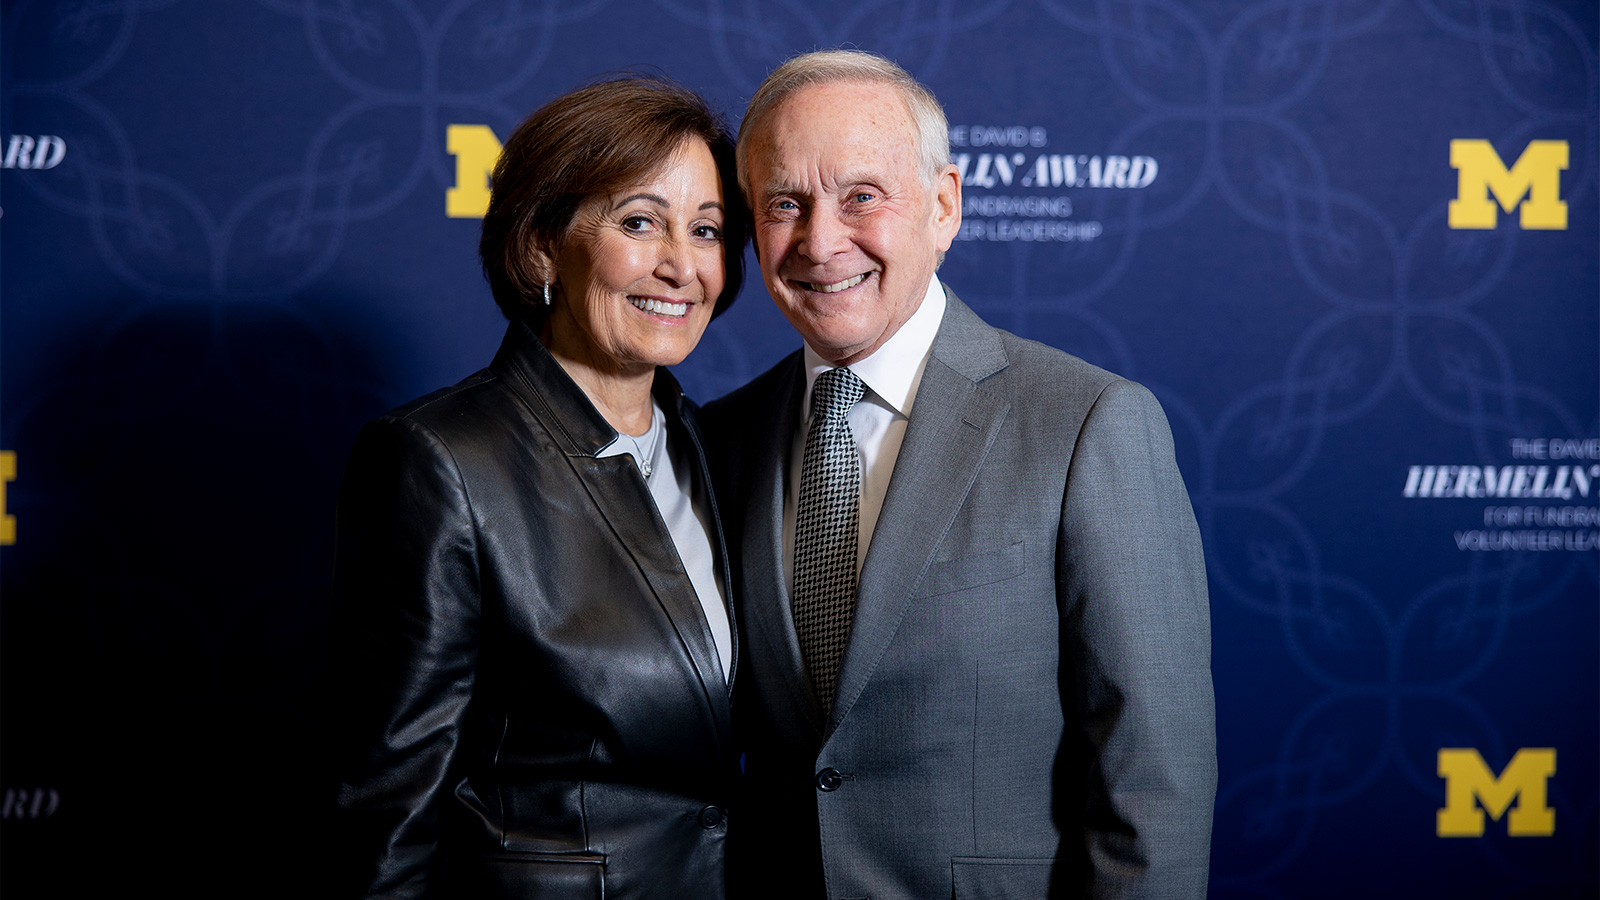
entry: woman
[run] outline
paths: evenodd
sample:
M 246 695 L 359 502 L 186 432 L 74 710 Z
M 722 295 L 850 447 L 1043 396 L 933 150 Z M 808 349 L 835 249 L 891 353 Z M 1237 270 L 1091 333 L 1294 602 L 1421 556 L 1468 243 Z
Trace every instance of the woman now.
M 730 776 L 729 691 L 735 666 L 724 553 L 694 410 L 664 366 L 680 362 L 739 289 L 744 234 L 727 131 L 697 96 L 670 83 L 632 77 L 582 88 L 542 107 L 512 134 L 495 169 L 479 252 L 496 301 L 512 322 L 491 366 L 462 382 L 401 407 L 367 426 L 354 447 L 340 498 L 336 590 L 345 638 L 334 643 L 350 689 L 339 708 L 346 734 L 338 833 L 369 897 L 721 897 L 727 781 Z

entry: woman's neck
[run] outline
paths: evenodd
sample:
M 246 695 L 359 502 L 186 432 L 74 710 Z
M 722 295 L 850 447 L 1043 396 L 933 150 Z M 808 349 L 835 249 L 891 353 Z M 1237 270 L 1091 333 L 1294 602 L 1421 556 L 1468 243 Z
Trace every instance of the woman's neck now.
M 647 364 L 624 365 L 584 344 L 576 346 L 553 339 L 548 323 L 539 337 L 552 355 L 611 426 L 624 434 L 639 436 L 647 432 L 652 424 L 653 408 L 651 393 L 654 382 L 655 367 Z

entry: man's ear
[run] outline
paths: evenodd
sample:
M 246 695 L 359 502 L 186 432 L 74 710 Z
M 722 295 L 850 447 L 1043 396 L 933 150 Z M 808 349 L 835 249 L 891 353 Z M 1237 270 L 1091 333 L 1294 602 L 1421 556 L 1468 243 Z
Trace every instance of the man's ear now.
M 962 217 L 962 194 L 959 170 L 951 163 L 935 176 L 933 188 L 934 194 L 933 226 L 936 237 L 937 250 L 941 253 L 948 250 L 960 228 Z

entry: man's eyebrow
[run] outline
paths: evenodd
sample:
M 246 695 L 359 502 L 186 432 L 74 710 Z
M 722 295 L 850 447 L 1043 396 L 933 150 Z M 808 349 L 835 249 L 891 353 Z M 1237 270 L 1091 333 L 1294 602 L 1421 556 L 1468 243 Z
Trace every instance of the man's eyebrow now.
M 762 186 L 762 194 L 768 196 L 790 193 L 795 190 L 795 186 L 785 181 L 774 180 L 768 182 Z
M 846 172 L 830 180 L 842 189 L 864 184 L 875 185 L 880 183 L 881 176 L 866 171 Z M 767 196 L 790 194 L 802 194 L 807 193 L 797 185 L 785 181 L 775 180 L 765 184 L 764 191 Z

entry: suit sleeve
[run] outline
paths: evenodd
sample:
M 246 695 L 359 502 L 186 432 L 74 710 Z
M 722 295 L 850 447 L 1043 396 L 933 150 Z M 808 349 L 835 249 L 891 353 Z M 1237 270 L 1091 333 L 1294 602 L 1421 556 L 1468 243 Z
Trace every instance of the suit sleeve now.
M 436 844 L 439 797 L 453 787 L 447 783 L 477 665 L 480 587 L 473 520 L 462 476 L 447 448 L 433 433 L 407 420 L 389 418 L 372 423 L 358 436 L 340 491 L 335 568 L 335 727 L 339 735 L 337 763 L 340 769 L 335 835 L 346 896 L 405 898 L 425 896 Z
M 1115 381 L 1100 394 L 1087 417 L 1074 450 L 1063 504 L 1057 577 L 1063 612 L 1062 659 L 1070 671 L 1084 733 L 1076 737 L 1089 755 L 1088 783 L 1069 792 L 1085 796 L 1086 847 L 1093 898 L 1203 898 L 1206 894 L 1216 766 L 1208 600 L 1199 531 L 1174 456 L 1171 432 L 1156 399 L 1132 381 Z

